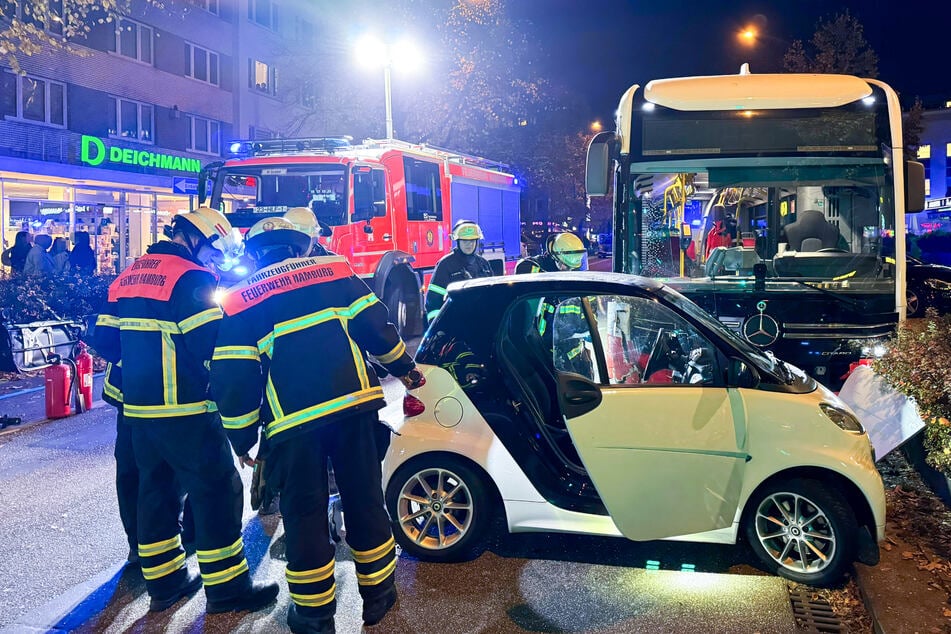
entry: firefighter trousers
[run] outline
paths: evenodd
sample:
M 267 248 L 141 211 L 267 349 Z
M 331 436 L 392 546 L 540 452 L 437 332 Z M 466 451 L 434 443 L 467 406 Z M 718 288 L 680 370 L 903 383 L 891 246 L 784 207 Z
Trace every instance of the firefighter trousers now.
M 346 521 L 346 537 L 355 563 L 359 592 L 365 602 L 380 597 L 395 587 L 395 546 L 383 498 L 378 447 L 379 423 L 377 411 L 346 417 L 297 435 L 291 441 L 272 443 L 267 463 L 268 479 L 274 481 L 281 492 L 280 505 L 285 531 L 287 566 L 286 575 L 291 596 L 299 613 L 311 617 L 331 616 L 336 610 L 334 570 L 335 547 L 330 542 L 328 531 L 328 458 L 332 463 Z
M 138 529 L 138 548 L 143 574 L 149 594 L 156 598 L 168 598 L 186 583 L 187 571 L 180 535 L 179 513 L 182 507 L 182 488 L 191 500 L 195 526 L 196 553 L 207 598 L 216 601 L 234 598 L 249 591 L 251 583 L 241 535 L 242 487 L 227 438 L 217 412 L 180 418 L 136 419 L 130 422 L 135 460 L 139 470 Z

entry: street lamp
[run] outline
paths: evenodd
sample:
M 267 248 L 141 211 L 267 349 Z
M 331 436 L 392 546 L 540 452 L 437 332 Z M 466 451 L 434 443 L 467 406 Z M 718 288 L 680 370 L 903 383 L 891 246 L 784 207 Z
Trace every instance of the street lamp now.
M 758 34 L 755 27 L 750 26 L 739 32 L 737 36 L 740 42 L 747 46 L 753 46 L 757 39 Z
M 372 35 L 366 35 L 357 42 L 356 53 L 361 65 L 373 67 L 382 66 L 384 71 L 385 110 L 386 122 L 386 139 L 394 139 L 391 96 L 391 70 L 393 66 L 406 70 L 412 70 L 420 66 L 422 62 L 422 57 L 418 49 L 412 41 L 404 39 L 390 46 Z
M 603 128 L 602 123 L 598 120 L 596 120 L 591 123 L 590 127 L 591 131 L 595 133 L 599 133 L 602 129 Z

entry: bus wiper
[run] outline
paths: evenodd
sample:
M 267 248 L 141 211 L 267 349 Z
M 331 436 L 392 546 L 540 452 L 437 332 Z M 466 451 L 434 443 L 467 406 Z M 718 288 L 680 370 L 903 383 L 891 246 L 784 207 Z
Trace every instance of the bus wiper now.
M 850 298 L 839 294 L 811 283 L 795 278 L 772 278 L 778 281 L 790 281 L 810 289 L 818 291 L 823 294 L 832 297 L 838 301 L 858 310 L 865 311 L 866 305 L 864 301 Z

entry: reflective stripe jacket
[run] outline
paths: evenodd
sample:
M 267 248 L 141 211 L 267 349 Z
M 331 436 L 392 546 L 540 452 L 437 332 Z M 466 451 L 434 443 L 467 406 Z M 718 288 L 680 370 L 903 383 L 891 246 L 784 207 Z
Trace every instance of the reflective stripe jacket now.
M 451 252 L 440 259 L 436 266 L 427 291 L 425 301 L 427 320 L 432 320 L 445 301 L 447 293 L 446 289 L 450 283 L 474 278 L 493 277 L 493 272 L 487 260 L 476 254 L 468 255 L 463 254 L 458 248 L 454 248 Z
M 121 394 L 125 417 L 130 420 L 189 416 L 214 411 L 215 406 L 208 396 L 208 372 L 206 364 L 210 361 L 222 312 L 213 299 L 217 282 L 215 276 L 189 257 L 184 247 L 171 242 L 160 242 L 151 246 L 147 253 L 126 269 L 110 286 L 107 307 L 99 317 L 94 335 L 96 349 L 106 360 L 115 365 L 121 361 Z
M 107 363 L 103 387 L 103 400 L 114 407 L 122 407 L 121 376 L 121 360 L 118 364 Z
M 263 425 L 268 440 L 281 443 L 301 431 L 360 411 L 375 410 L 384 406 L 383 392 L 376 374 L 364 359 L 367 351 L 395 376 L 404 376 L 415 366 L 395 328 L 388 320 L 388 311 L 363 281 L 356 277 L 343 257 L 309 257 L 283 260 L 265 267 L 229 290 L 221 302 L 224 314 L 211 366 L 211 388 L 235 451 L 242 455 L 254 445 L 257 425 Z
M 515 274 L 546 272 L 557 272 L 559 269 L 553 257 L 546 253 L 542 255 L 523 259 L 518 262 L 515 269 Z

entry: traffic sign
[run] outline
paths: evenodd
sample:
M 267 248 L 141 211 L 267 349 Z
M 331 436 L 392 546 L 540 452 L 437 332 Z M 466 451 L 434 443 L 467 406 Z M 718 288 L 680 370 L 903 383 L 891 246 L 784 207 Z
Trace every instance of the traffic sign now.
M 180 177 L 172 177 L 172 189 L 174 194 L 197 195 L 198 191 L 198 178 Z

